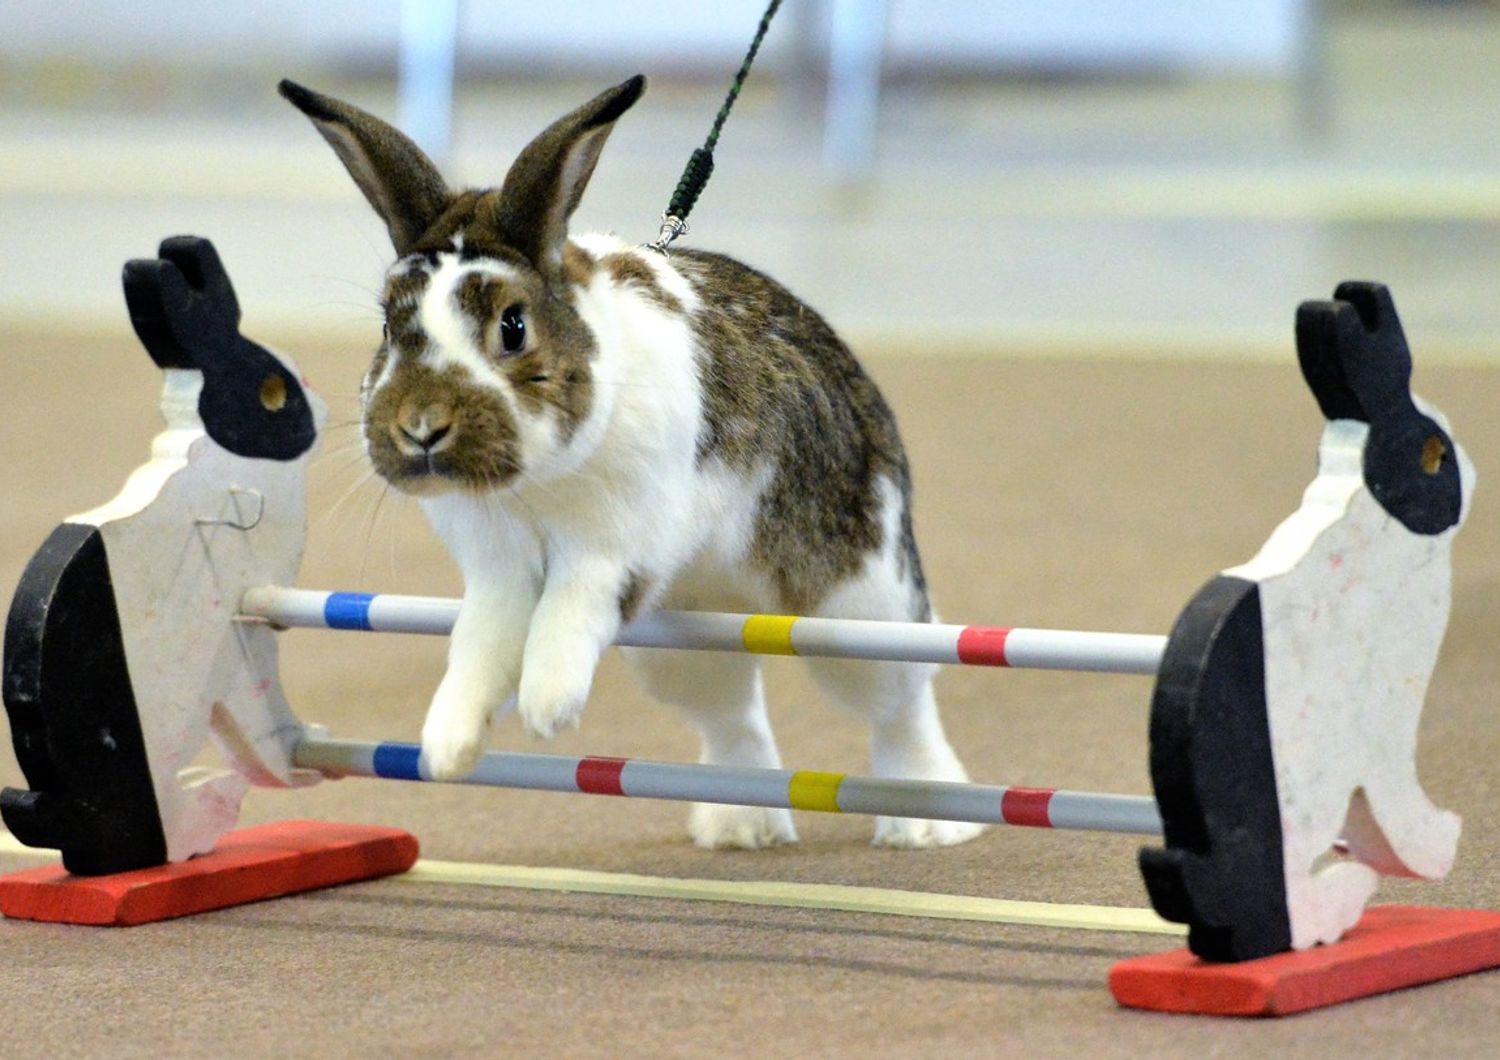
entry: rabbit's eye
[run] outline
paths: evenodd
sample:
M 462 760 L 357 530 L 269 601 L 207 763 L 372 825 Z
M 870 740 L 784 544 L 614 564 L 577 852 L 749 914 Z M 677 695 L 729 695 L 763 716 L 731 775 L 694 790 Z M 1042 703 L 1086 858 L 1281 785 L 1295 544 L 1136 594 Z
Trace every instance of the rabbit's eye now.
M 512 305 L 504 310 L 501 317 L 499 329 L 502 347 L 506 353 L 515 353 L 520 351 L 525 343 L 525 323 L 519 305 Z

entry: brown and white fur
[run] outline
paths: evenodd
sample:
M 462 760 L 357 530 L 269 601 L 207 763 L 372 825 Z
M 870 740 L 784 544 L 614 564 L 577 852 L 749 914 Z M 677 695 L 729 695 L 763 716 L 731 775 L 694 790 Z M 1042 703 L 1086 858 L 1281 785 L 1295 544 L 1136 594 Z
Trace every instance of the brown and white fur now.
M 461 569 L 466 587 L 447 662 L 422 731 L 423 767 L 435 779 L 458 779 L 473 769 L 496 711 L 515 697 L 526 731 L 545 738 L 578 721 L 601 653 L 629 618 L 650 607 L 766 611 L 863 619 L 933 620 L 911 527 L 909 471 L 893 417 L 875 386 L 824 320 L 770 278 L 729 258 L 695 250 L 661 254 L 600 235 L 568 238 L 567 226 L 615 120 L 640 97 L 645 81 L 637 76 L 554 123 L 523 150 L 498 190 L 451 192 L 428 158 L 397 130 L 352 106 L 284 81 L 281 93 L 313 120 L 388 227 L 399 258 L 387 274 L 386 335 L 361 388 L 364 440 L 375 470 L 394 486 L 416 497 Z M 683 710 L 702 738 L 702 761 L 726 766 L 779 767 L 755 656 L 636 650 L 626 652 L 646 689 Z M 967 776 L 943 734 L 927 665 L 808 659 L 820 686 L 871 724 L 873 768 L 878 775 L 961 781 Z M 698 805 L 690 818 L 690 833 L 700 846 L 753 848 L 796 840 L 787 810 Z M 874 841 L 901 848 L 946 845 L 977 835 L 977 825 L 881 818 Z

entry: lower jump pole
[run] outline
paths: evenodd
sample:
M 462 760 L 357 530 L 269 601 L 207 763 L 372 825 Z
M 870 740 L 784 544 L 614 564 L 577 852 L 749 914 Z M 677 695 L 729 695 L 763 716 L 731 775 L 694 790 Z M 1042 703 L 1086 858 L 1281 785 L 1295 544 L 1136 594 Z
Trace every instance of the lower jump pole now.
M 1167 637 L 1152 635 L 836 619 L 756 614 L 662 611 L 641 616 L 621 630 L 614 643 L 621 646 L 744 652 L 750 653 L 1152 675 L 1158 672 Z M 274 586 L 249 590 L 241 600 L 240 620 L 263 621 L 282 628 L 311 628 L 436 635 L 450 635 L 460 606 L 457 599 L 310 590 Z
M 460 784 L 750 806 L 1146 835 L 1161 835 L 1162 825 L 1155 801 L 1149 797 L 1048 789 L 864 777 L 827 772 L 728 767 L 588 756 L 489 752 Z M 420 769 L 420 746 L 404 743 L 346 741 L 311 734 L 300 740 L 294 751 L 294 764 L 333 777 L 357 776 L 427 782 Z

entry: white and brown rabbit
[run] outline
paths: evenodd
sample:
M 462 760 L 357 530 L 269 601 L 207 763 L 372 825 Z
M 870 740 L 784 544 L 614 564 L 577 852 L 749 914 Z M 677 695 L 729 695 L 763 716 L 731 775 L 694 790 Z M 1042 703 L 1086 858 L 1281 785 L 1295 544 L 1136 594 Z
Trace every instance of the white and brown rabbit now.
M 496 711 L 515 696 L 526 730 L 545 738 L 578 721 L 601 653 L 630 618 L 647 608 L 754 610 L 860 619 L 932 621 L 932 612 L 911 527 L 909 470 L 891 411 L 851 353 L 821 317 L 768 277 L 727 257 L 689 249 L 664 256 L 605 235 L 569 237 L 568 225 L 614 123 L 643 94 L 643 77 L 608 90 L 547 128 L 520 153 L 499 189 L 452 191 L 422 151 L 390 125 L 346 103 L 284 81 L 280 92 L 315 123 L 388 227 L 398 258 L 388 273 L 384 298 L 386 333 L 362 386 L 363 440 L 375 470 L 395 487 L 416 497 L 460 567 L 466 588 L 447 663 L 422 729 L 423 769 L 434 779 L 458 779 L 473 769 Z M 756 656 L 632 649 L 626 652 L 646 689 L 683 710 L 701 735 L 703 762 L 736 767 L 779 767 Z M 815 676 L 832 698 L 871 722 L 873 770 L 883 776 L 962 781 L 967 777 L 942 730 L 928 665 L 808 659 Z M 689 821 L 693 840 L 705 847 L 760 847 L 796 840 L 788 810 L 698 805 Z M 953 844 L 978 834 L 974 824 L 882 818 L 875 843 L 905 848 Z

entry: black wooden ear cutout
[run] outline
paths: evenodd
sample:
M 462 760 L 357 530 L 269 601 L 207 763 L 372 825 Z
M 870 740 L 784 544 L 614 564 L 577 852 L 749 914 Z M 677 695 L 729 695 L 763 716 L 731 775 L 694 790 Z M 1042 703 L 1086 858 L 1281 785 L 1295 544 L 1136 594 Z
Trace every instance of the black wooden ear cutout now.
M 1299 360 L 1305 377 L 1327 419 L 1355 419 L 1371 425 L 1363 456 L 1363 477 L 1373 497 L 1394 518 L 1414 534 L 1438 534 L 1457 524 L 1462 514 L 1462 483 L 1453 440 L 1437 423 L 1418 410 L 1411 395 L 1412 358 L 1392 296 L 1385 284 L 1348 280 L 1337 287 L 1334 301 L 1303 303 L 1298 309 L 1296 330 Z
M 1412 361 L 1405 335 L 1388 288 L 1382 284 L 1364 281 L 1345 281 L 1336 288 L 1334 300 L 1350 305 L 1360 324 L 1359 332 L 1347 336 L 1340 349 L 1346 378 L 1356 393 L 1372 424 L 1388 418 L 1406 416 L 1413 408 L 1410 393 Z
M 137 259 L 126 262 L 122 277 L 125 297 L 133 328 L 155 363 L 162 369 L 188 369 L 198 367 L 189 351 L 179 340 L 173 328 L 176 306 L 185 301 L 185 283 L 178 269 L 169 263 L 158 260 Z
M 160 368 L 200 368 L 192 352 L 237 331 L 241 313 L 234 290 L 211 242 L 192 236 L 177 236 L 162 241 L 157 259 L 136 259 L 125 264 L 123 278 L 126 301 L 136 333 Z
M 1298 306 L 1295 329 L 1298 358 L 1303 375 L 1326 420 L 1350 419 L 1368 422 L 1368 417 L 1345 372 L 1342 348 L 1360 328 L 1356 311 L 1347 303 L 1335 301 L 1307 301 Z
M 198 409 L 207 433 L 218 444 L 239 456 L 287 461 L 304 454 L 316 440 L 316 423 L 300 382 L 270 351 L 239 334 L 240 309 L 230 280 L 211 242 L 197 237 L 175 237 L 162 242 L 159 259 L 129 261 L 124 270 L 124 286 L 134 328 L 156 363 L 162 368 L 201 369 L 205 378 Z
M 1462 513 L 1462 483 L 1453 440 L 1438 424 L 1415 407 L 1410 388 L 1413 364 L 1409 347 L 1389 288 L 1379 283 L 1350 281 L 1339 284 L 1334 296 L 1357 312 L 1362 329 L 1341 347 L 1345 375 L 1368 415 L 1371 430 L 1363 456 L 1364 479 L 1376 501 L 1410 532 L 1426 535 L 1441 533 L 1458 524 Z
M 159 246 L 158 257 L 176 266 L 194 295 L 204 322 L 209 325 L 227 326 L 227 330 L 237 330 L 241 315 L 237 297 L 216 249 L 209 240 L 192 236 L 176 236 L 164 239 Z

